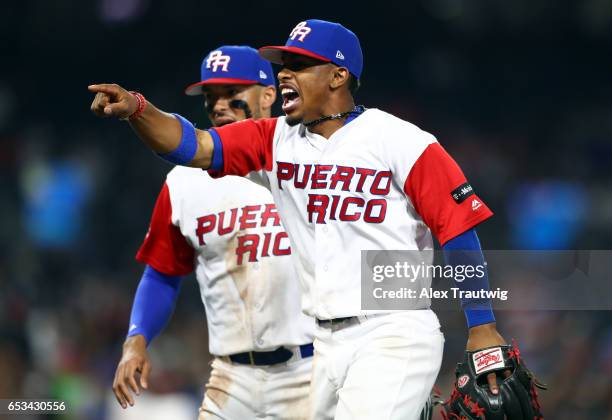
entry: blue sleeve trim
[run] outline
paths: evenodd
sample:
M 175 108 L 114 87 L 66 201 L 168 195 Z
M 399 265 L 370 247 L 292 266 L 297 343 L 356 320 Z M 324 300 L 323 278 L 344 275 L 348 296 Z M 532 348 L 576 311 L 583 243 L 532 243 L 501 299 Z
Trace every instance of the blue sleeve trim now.
M 148 345 L 163 329 L 171 317 L 174 309 L 182 281 L 182 276 L 170 276 L 162 273 L 147 265 L 142 276 L 136 292 L 132 308 L 128 333 L 128 337 L 140 334 L 144 336 Z
M 222 172 L 224 167 L 224 161 L 223 148 L 221 140 L 219 135 L 216 130 L 212 129 L 207 130 L 211 136 L 213 140 L 213 153 L 211 165 L 209 169 L 217 171 Z
M 462 234 L 448 241 L 442 248 L 446 265 L 456 266 L 461 265 L 481 266 L 485 267 L 484 276 L 472 278 L 461 282 L 455 280 L 455 284 L 461 291 L 478 290 L 490 290 L 489 283 L 484 257 L 482 253 L 481 246 L 475 229 L 470 229 Z M 489 323 L 495 322 L 495 319 L 490 299 L 474 299 L 462 298 L 461 305 L 464 311 L 469 328 Z
M 171 163 L 178 165 L 186 165 L 193 160 L 197 151 L 197 137 L 195 127 L 194 125 L 183 117 L 177 114 L 172 114 L 177 118 L 181 125 L 182 131 L 180 144 L 176 149 L 168 153 L 157 153 L 161 158 Z

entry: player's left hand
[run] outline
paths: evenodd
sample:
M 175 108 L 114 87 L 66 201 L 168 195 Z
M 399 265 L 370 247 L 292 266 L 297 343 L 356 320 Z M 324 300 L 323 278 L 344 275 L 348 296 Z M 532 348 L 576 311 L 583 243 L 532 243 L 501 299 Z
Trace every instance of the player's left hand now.
M 537 388 L 546 389 L 546 385 L 540 382 L 527 367 L 517 344 L 513 341 L 513 345 L 495 345 L 471 351 L 466 351 L 462 360 L 457 365 L 455 372 L 455 382 L 449 399 L 442 404 L 443 408 L 440 415 L 446 420 L 484 420 L 498 420 L 502 419 L 517 420 L 544 420 L 538 396 Z M 496 395 L 491 393 L 490 384 L 490 373 L 498 374 L 499 389 Z M 496 333 L 493 325 L 484 334 Z M 474 338 L 482 333 L 485 329 L 474 331 Z M 488 380 L 483 382 L 485 374 Z
M 113 391 L 119 404 L 125 409 L 128 405 L 133 406 L 135 402 L 132 392 L 140 396 L 140 390 L 138 382 L 143 389 L 148 389 L 148 380 L 151 369 L 151 365 L 146 346 L 146 341 L 143 335 L 136 335 L 127 338 L 124 344 L 122 357 L 117 367 L 113 384 Z M 137 382 L 138 374 L 140 377 Z
M 470 328 L 466 349 L 468 351 L 476 351 L 485 348 L 500 345 L 506 345 L 507 343 L 497 330 L 495 322 Z M 493 372 L 487 375 L 487 380 L 492 394 L 496 395 L 499 393 L 499 389 L 495 372 Z M 511 370 L 506 370 L 503 374 L 507 377 L 511 375 Z

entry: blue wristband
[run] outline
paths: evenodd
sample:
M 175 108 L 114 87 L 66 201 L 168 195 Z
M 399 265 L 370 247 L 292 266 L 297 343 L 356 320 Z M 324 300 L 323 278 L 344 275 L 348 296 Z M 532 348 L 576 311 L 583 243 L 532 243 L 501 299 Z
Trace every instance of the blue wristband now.
M 442 247 L 446 264 L 454 266 L 486 266 L 478 237 L 474 229 L 470 229 L 449 241 Z M 474 299 L 462 298 L 461 303 L 467 322 L 469 328 L 489 323 L 495 322 L 495 319 L 491 303 L 491 299 Z M 477 290 L 489 290 L 489 286 L 488 275 L 485 268 L 484 276 L 478 279 L 476 278 L 469 281 L 455 281 L 456 286 L 462 291 Z
M 197 138 L 194 125 L 183 117 L 177 114 L 173 114 L 180 122 L 182 130 L 181 141 L 178 147 L 171 152 L 165 153 L 157 153 L 159 157 L 171 163 L 178 165 L 185 165 L 192 161 L 197 151 Z
M 464 312 L 466 319 L 468 328 L 470 328 L 481 325 L 496 322 L 496 320 L 492 309 L 491 302 L 484 302 L 480 304 L 476 304 L 471 307 L 464 307 Z
M 221 140 L 219 135 L 215 129 L 209 129 L 208 131 L 211 136 L 213 140 L 213 153 L 211 165 L 209 169 L 217 171 L 222 172 L 224 168 L 224 164 L 223 149 Z

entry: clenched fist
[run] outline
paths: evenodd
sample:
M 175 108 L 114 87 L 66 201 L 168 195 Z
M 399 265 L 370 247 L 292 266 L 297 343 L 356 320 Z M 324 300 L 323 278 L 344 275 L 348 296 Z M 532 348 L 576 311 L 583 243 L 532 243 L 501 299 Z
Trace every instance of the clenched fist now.
M 91 105 L 91 111 L 96 115 L 100 117 L 115 117 L 121 119 L 126 119 L 132 115 L 138 108 L 138 101 L 134 95 L 116 84 L 98 84 L 88 86 L 89 91 L 97 93 Z

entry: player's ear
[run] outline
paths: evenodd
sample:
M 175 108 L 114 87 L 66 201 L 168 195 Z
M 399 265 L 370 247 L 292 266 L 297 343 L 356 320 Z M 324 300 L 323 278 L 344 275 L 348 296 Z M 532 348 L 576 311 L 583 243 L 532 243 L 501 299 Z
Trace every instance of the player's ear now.
M 333 66 L 334 68 L 332 72 L 332 76 L 330 86 L 332 89 L 336 89 L 348 83 L 349 83 L 350 74 L 347 68 L 341 67 Z
M 260 94 L 260 109 L 263 111 L 270 111 L 276 99 L 276 88 L 273 86 L 264 86 Z

